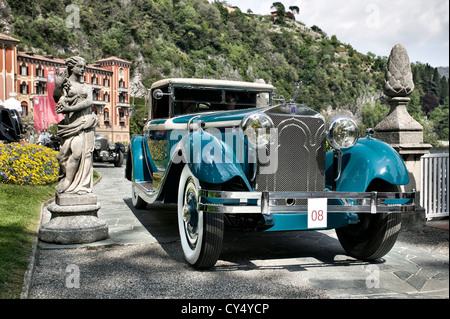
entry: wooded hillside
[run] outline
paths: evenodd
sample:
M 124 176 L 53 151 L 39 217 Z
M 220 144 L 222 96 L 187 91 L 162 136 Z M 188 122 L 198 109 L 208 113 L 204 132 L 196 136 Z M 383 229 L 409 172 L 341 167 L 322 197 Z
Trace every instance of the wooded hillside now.
M 149 87 L 153 81 L 168 77 L 195 77 L 253 81 L 261 79 L 276 86 L 278 94 L 291 98 L 295 82 L 302 81 L 302 86 L 297 101 L 328 115 L 337 109 L 352 113 L 363 126 L 374 126 L 389 112 L 382 99 L 382 87 L 388 52 L 382 57 L 370 53 L 362 54 L 353 49 L 351 45 L 339 41 L 339 35 L 327 35 L 318 25 L 308 29 L 302 23 L 288 18 L 271 21 L 271 8 L 267 7 L 268 17 L 242 12 L 238 9 L 231 12 L 226 8 L 226 2 L 209 3 L 205 0 L 115 0 L 109 1 L 85 0 L 6 0 L 9 5 L 12 35 L 22 40 L 19 50 L 55 55 L 63 58 L 75 54 L 81 55 L 92 63 L 102 58 L 113 55 L 133 62 L 132 71 L 134 81 L 131 87 L 131 94 L 140 97 L 139 88 Z M 429 139 L 448 139 L 448 79 L 440 75 L 437 69 L 421 63 L 412 63 L 416 86 L 411 103 L 411 114 L 429 127 Z M 441 120 L 446 113 L 447 122 Z

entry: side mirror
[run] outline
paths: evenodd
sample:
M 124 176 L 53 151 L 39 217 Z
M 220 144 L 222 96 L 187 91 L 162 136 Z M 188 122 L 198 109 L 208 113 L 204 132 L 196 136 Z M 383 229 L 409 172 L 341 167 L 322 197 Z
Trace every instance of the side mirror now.
M 153 91 L 152 95 L 154 99 L 159 100 L 163 98 L 165 94 L 166 95 L 170 95 L 170 93 L 164 93 L 161 89 L 157 89 Z

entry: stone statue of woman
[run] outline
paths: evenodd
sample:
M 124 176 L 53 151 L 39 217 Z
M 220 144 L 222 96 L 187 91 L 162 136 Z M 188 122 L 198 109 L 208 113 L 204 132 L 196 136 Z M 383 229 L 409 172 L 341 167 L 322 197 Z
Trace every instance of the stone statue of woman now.
M 92 90 L 90 85 L 83 82 L 84 74 L 86 66 L 86 62 L 82 57 L 74 56 L 66 60 L 66 71 L 64 72 L 57 70 L 55 77 L 55 82 L 54 99 L 57 104 L 55 112 L 65 114 L 65 119 L 58 123 L 58 134 L 62 139 L 62 145 L 59 153 L 57 157 L 59 162 L 60 168 L 59 184 L 56 188 L 57 194 L 67 193 L 81 195 L 92 192 L 93 167 L 92 154 L 95 140 L 94 131 L 98 121 L 97 115 L 93 114 L 91 109 L 92 103 Z

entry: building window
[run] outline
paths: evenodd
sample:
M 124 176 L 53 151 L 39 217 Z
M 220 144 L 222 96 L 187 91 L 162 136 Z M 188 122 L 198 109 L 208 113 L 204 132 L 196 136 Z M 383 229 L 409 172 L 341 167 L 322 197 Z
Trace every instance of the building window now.
M 22 114 L 20 115 L 24 116 L 27 116 L 28 114 L 28 103 L 26 101 L 22 101 L 24 102 L 21 102 Z
M 20 93 L 23 94 L 27 94 L 29 93 L 28 88 L 28 84 L 27 86 L 26 82 L 22 82 L 22 84 L 20 86 Z
M 39 77 L 44 77 L 44 70 L 41 68 L 40 64 L 36 70 L 36 76 Z
M 108 87 L 109 87 L 109 79 L 106 77 L 104 77 L 103 82 L 103 86 Z
M 123 109 L 120 109 L 119 112 L 119 121 L 121 125 L 124 125 L 125 123 L 125 115 Z
M 103 101 L 105 102 L 109 102 L 109 97 L 108 93 L 105 92 L 104 94 L 104 98 Z
M 42 85 L 40 84 L 39 83 L 36 87 L 36 94 L 44 94 L 44 89 Z
M 110 120 L 109 115 L 109 111 L 110 110 L 106 109 L 104 111 L 104 121 L 105 123 L 109 123 Z
M 20 68 L 20 74 L 23 76 L 28 76 L 28 67 L 23 63 Z
M 94 75 L 92 78 L 92 84 L 97 84 L 97 77 Z
M 119 88 L 125 88 L 125 83 L 123 79 L 120 79 L 119 82 Z

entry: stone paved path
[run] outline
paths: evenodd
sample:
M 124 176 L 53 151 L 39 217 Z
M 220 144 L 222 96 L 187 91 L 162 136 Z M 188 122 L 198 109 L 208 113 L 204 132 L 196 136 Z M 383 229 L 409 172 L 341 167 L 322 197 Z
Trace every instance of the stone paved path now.
M 175 206 L 149 206 L 147 210 L 135 210 L 131 204 L 131 185 L 124 177 L 124 169 L 106 165 L 95 165 L 95 169 L 102 175 L 102 180 L 93 188 L 101 207 L 98 216 L 108 222 L 110 238 L 104 241 L 90 244 L 65 246 L 40 243 L 36 258 L 36 266 L 29 294 L 31 298 L 242 298 L 372 298 L 449 298 L 449 257 L 400 240 L 381 263 L 367 263 L 346 256 L 333 231 L 318 231 L 267 233 L 226 233 L 222 255 L 215 268 L 207 271 L 197 271 L 188 266 L 183 259 L 180 247 Z M 65 284 L 67 277 L 66 268 L 69 264 L 80 266 L 81 285 L 80 289 L 68 289 Z M 46 212 L 44 220 L 50 217 Z

